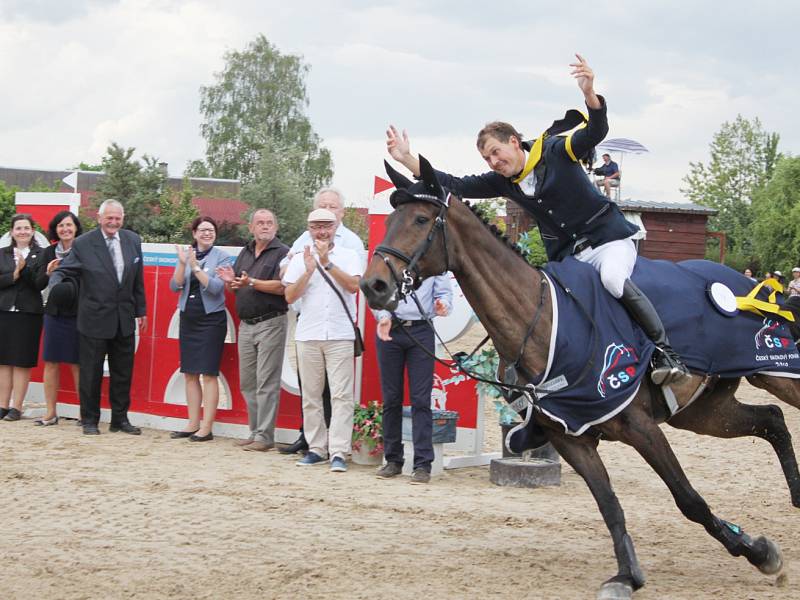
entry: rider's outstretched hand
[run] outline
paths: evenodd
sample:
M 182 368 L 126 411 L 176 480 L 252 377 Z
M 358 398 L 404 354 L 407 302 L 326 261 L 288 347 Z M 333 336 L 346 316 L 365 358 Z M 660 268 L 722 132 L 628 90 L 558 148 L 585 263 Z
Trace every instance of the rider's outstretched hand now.
M 569 63 L 572 68 L 571 73 L 576 80 L 580 89 L 583 93 L 588 107 L 594 109 L 598 109 L 602 106 L 600 100 L 598 99 L 594 90 L 594 73 L 584 57 L 576 53 L 577 62 Z
M 402 163 L 410 154 L 410 144 L 407 132 L 404 129 L 401 134 L 394 125 L 390 125 L 386 132 L 387 136 L 387 150 L 392 158 Z

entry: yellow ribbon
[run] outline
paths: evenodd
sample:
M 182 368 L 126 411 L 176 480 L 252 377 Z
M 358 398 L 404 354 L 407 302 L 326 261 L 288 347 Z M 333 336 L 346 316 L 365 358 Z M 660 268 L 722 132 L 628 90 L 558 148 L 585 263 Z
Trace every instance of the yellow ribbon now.
M 782 310 L 776 302 L 776 293 L 782 293 L 784 289 L 782 284 L 776 279 L 770 278 L 758 284 L 744 297 L 736 297 L 737 307 L 741 310 L 745 310 L 763 316 L 767 313 L 777 315 L 791 322 L 795 321 L 794 314 L 790 311 L 786 310 Z M 756 296 L 765 285 L 772 289 L 767 301 L 757 299 Z
M 544 140 L 550 136 L 560 134 L 571 129 L 577 130 L 586 127 L 588 120 L 588 115 L 582 111 L 572 109 L 566 113 L 565 118 L 557 121 L 533 142 L 532 146 L 525 165 L 521 173 L 513 179 L 514 183 L 518 184 L 526 178 L 533 170 L 541 159 Z M 566 137 L 565 145 L 567 153 L 574 162 L 578 160 L 575 156 L 572 148 L 571 139 L 574 131 Z M 575 121 L 582 121 L 580 124 Z
M 546 134 L 543 134 L 533 142 L 530 152 L 529 152 L 527 161 L 521 173 L 517 177 L 513 179 L 514 183 L 518 184 L 530 174 L 541 159 L 543 144 Z

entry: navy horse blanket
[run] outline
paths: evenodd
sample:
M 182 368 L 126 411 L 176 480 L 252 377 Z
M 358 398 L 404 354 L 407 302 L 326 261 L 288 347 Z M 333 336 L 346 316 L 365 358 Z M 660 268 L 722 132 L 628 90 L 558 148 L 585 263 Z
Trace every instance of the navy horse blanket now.
M 627 313 L 623 305 L 605 290 L 596 269 L 571 257 L 560 262 L 547 264 L 542 270 L 550 285 L 553 298 L 553 326 L 547 367 L 536 384 L 538 409 L 563 426 L 567 434 L 580 435 L 593 425 L 607 420 L 622 410 L 633 400 L 647 372 L 654 345 Z M 745 297 L 754 287 L 752 281 L 726 266 L 707 261 L 694 260 L 677 263 L 649 260 L 639 256 L 632 278 L 655 306 L 665 325 L 671 344 L 692 372 L 727 377 L 739 377 L 757 373 L 800 378 L 800 356 L 786 323 L 774 315 L 762 316 L 746 311 L 739 311 L 732 315 L 719 309 L 708 292 L 713 283 L 722 283 L 738 297 Z

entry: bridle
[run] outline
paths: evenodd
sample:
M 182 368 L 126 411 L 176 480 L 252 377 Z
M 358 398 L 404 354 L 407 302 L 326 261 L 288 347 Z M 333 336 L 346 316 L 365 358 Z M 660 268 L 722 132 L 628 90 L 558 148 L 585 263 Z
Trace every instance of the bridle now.
M 429 203 L 440 209 L 426 237 L 413 252 L 410 256 L 395 248 L 385 245 L 378 245 L 373 252 L 382 259 L 392 275 L 399 295 L 399 300 L 403 300 L 406 296 L 419 287 L 422 279 L 418 269 L 419 260 L 425 255 L 430 248 L 438 232 L 442 234 L 445 258 L 445 266 L 440 275 L 450 270 L 449 256 L 446 231 L 446 215 L 451 196 L 449 192 L 444 199 L 433 195 L 425 194 L 411 194 L 403 190 L 397 190 L 392 195 L 391 202 L 394 207 L 407 203 L 420 201 Z M 388 255 L 393 256 L 407 264 L 400 274 L 390 260 Z

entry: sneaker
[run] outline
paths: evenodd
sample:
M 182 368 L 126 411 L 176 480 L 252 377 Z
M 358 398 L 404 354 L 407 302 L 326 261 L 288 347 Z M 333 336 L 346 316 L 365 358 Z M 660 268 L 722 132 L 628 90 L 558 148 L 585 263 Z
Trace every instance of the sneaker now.
M 343 458 L 337 456 L 332 459 L 331 463 L 330 472 L 347 472 L 347 466 Z
M 304 457 L 296 463 L 296 466 L 309 466 L 319 464 L 326 462 L 326 460 L 320 456 L 313 452 L 308 452 Z
M 411 475 L 410 482 L 412 484 L 425 484 L 429 483 L 430 479 L 430 473 L 424 469 L 418 468 L 413 470 L 412 477 Z
M 394 477 L 402 473 L 402 464 L 393 462 L 388 462 L 376 471 L 376 475 L 378 478 L 387 479 Z
M 2 420 L 9 421 L 19 421 L 21 418 L 21 413 L 18 409 L 14 408 L 10 408 L 5 416 Z

